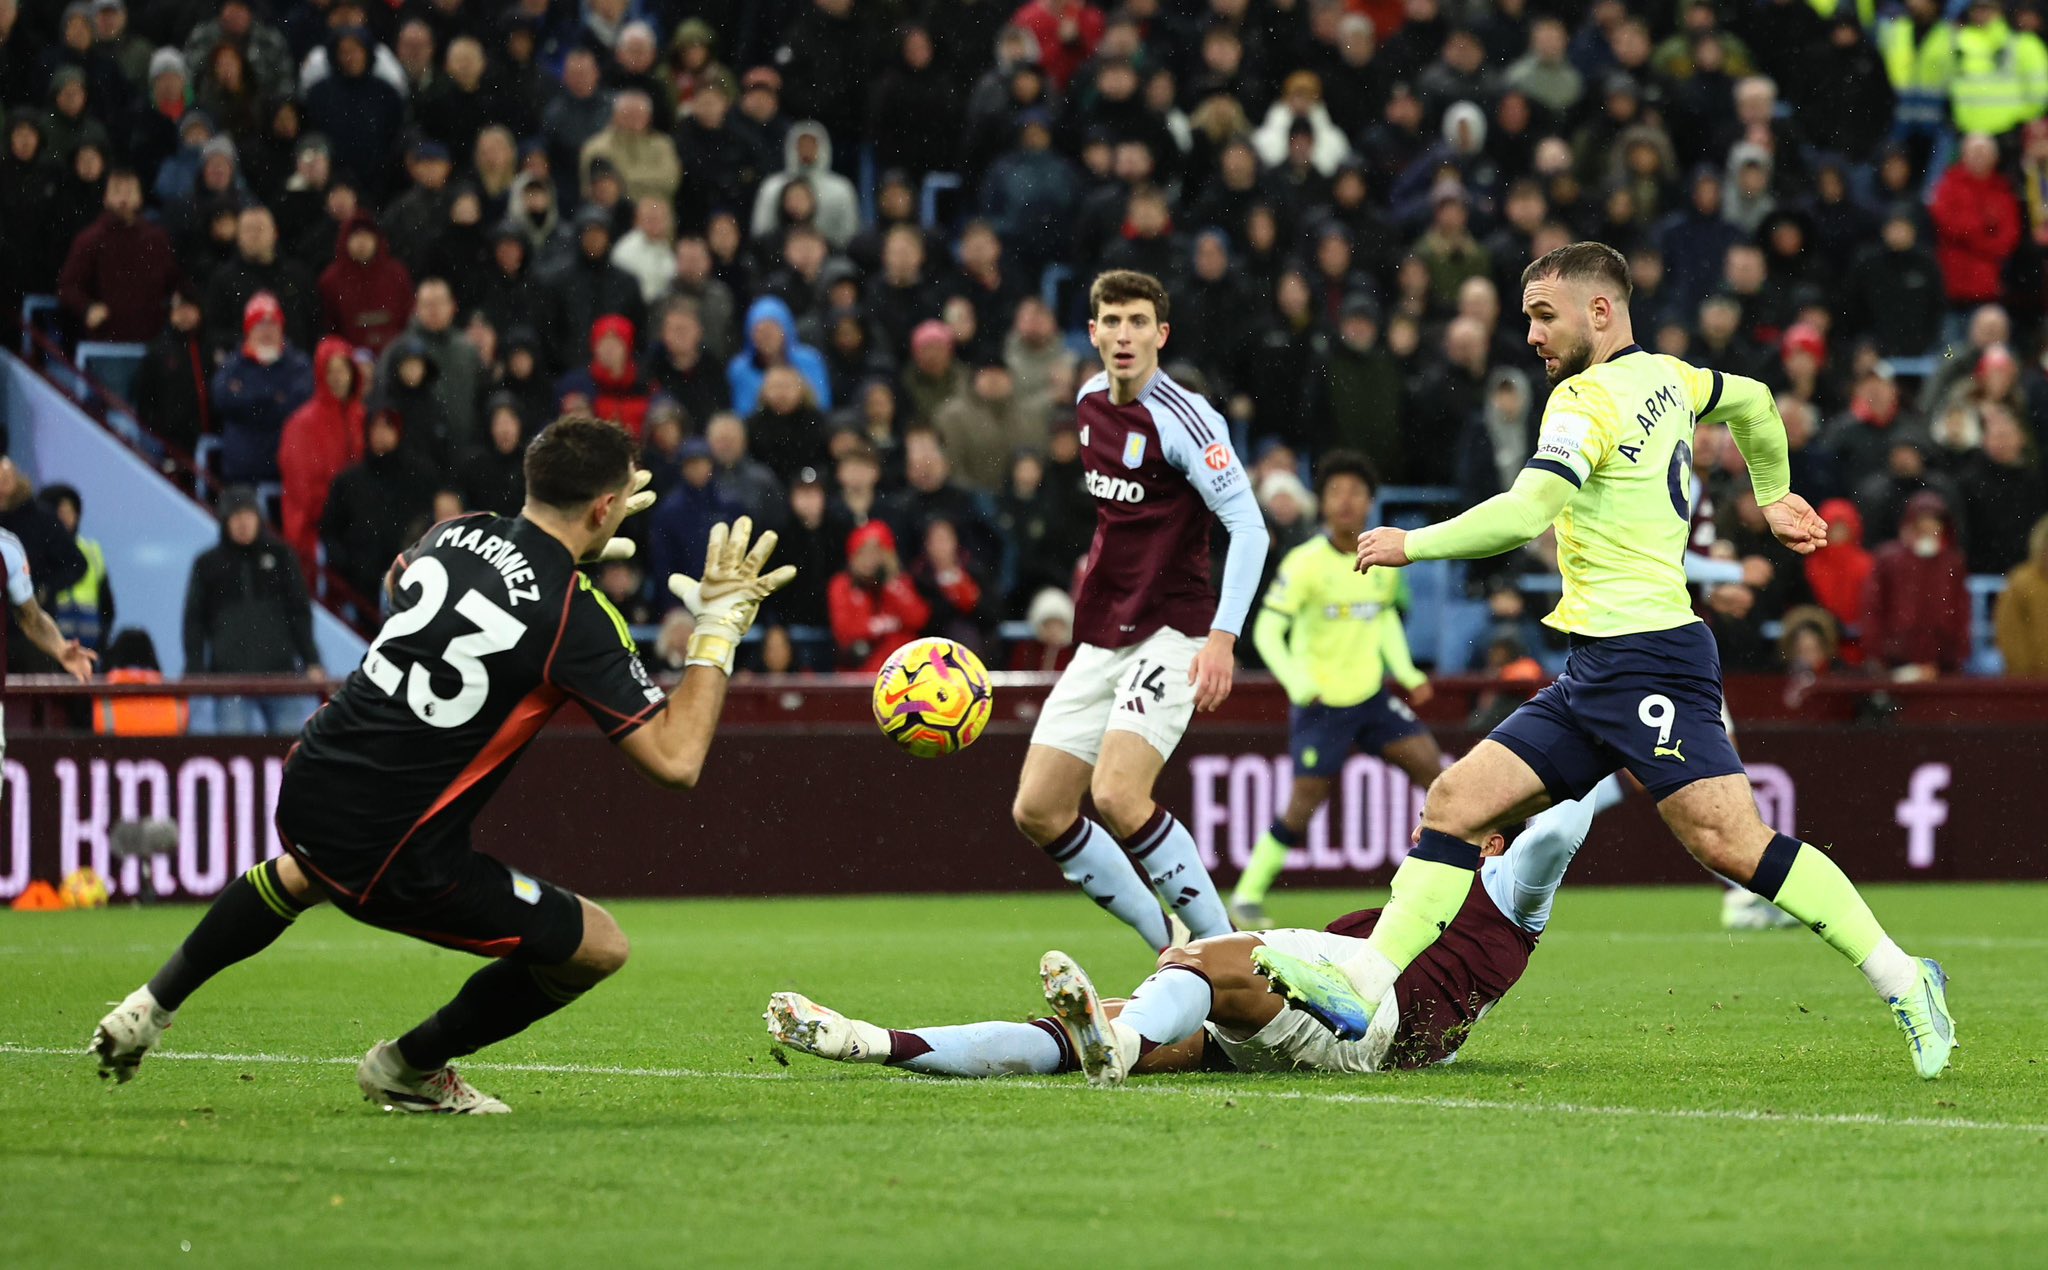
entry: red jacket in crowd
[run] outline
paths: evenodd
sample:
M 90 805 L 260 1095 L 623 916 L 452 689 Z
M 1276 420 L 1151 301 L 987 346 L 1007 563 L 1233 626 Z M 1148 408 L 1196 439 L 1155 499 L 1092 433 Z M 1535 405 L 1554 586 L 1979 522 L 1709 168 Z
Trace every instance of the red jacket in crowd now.
M 330 336 L 320 341 L 315 354 L 314 395 L 288 418 L 281 435 L 278 460 L 282 484 L 282 535 L 297 555 L 306 577 L 313 576 L 322 518 L 333 481 L 342 471 L 362 460 L 365 448 L 365 416 L 360 372 L 352 360 L 350 344 L 340 337 Z M 328 367 L 337 359 L 351 368 L 351 384 L 347 400 L 337 398 L 328 384 Z
M 1064 92 L 1077 69 L 1091 57 L 1104 32 L 1105 18 L 1102 10 L 1080 0 L 1030 0 L 1011 16 L 1009 23 L 1029 31 L 1037 40 L 1040 51 L 1040 66 L 1056 92 Z
M 1838 498 L 1823 502 L 1818 511 L 1829 527 L 1827 543 L 1804 560 L 1805 576 L 1817 602 L 1835 617 L 1843 632 L 1841 652 L 1845 664 L 1860 664 L 1863 658 L 1859 639 L 1852 640 L 1847 631 L 1860 623 L 1867 587 L 1874 565 L 1872 554 L 1862 545 L 1863 524 L 1861 515 L 1850 500 Z
M 183 276 L 169 235 L 154 222 L 139 216 L 127 222 L 106 211 L 76 237 L 65 259 L 57 281 L 59 304 L 79 325 L 82 339 L 146 344 L 165 329 L 170 296 Z M 99 327 L 86 329 L 84 321 L 87 312 L 95 304 L 105 304 L 109 314 Z
M 333 259 L 317 280 L 326 329 L 353 344 L 379 352 L 396 339 L 409 322 L 414 304 L 414 282 L 406 266 L 394 256 L 375 218 L 359 211 L 344 222 L 337 236 Z M 368 262 L 358 262 L 349 254 L 348 239 L 360 229 L 376 236 L 375 250 Z
M 598 318 L 592 325 L 589 340 L 591 360 L 588 366 L 565 375 L 557 382 L 557 400 L 578 395 L 586 400 L 592 416 L 620 424 L 635 438 L 640 438 L 653 393 L 651 385 L 639 374 L 635 354 L 636 327 L 628 318 L 614 314 Z M 624 353 L 621 369 L 615 373 L 607 370 L 600 356 L 600 347 L 608 337 L 621 341 Z
M 834 576 L 828 587 L 827 601 L 834 638 L 842 663 L 870 673 L 878 671 L 896 649 L 921 632 L 930 616 L 930 608 L 910 578 L 899 570 L 885 581 L 880 575 L 870 580 L 857 579 L 849 569 Z M 850 534 L 846 550 L 851 563 L 866 546 L 879 545 L 893 557 L 895 549 L 894 534 L 881 521 L 870 521 Z
M 1931 666 L 1946 674 L 1960 671 L 1970 655 L 1970 608 L 1964 555 L 1956 545 L 1953 522 L 1945 499 L 1929 490 L 1908 498 L 1898 539 L 1878 548 L 1865 594 L 1861 641 L 1866 652 L 1888 669 L 1912 664 Z M 1914 527 L 1919 518 L 1932 515 L 1941 518 L 1944 528 L 1932 555 L 1916 550 Z
M 1936 232 L 1936 253 L 1950 304 L 1959 306 L 1995 302 L 2001 298 L 2004 267 L 2019 244 L 2022 230 L 2021 210 L 2010 181 L 1997 169 L 1978 177 L 1960 161 L 1949 168 L 1936 185 L 1930 209 Z

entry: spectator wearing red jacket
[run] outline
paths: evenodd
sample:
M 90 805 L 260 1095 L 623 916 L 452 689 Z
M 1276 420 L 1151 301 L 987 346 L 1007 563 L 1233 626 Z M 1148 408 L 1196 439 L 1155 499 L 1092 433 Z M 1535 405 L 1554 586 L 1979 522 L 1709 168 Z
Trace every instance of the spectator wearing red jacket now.
M 1863 656 L 1859 640 L 1846 638 L 1846 633 L 1859 622 L 1874 562 L 1871 553 L 1862 545 L 1863 523 L 1861 515 L 1849 499 L 1838 498 L 1824 501 L 1818 510 L 1828 527 L 1827 543 L 1804 560 L 1806 580 L 1818 604 L 1833 617 L 1844 634 L 1839 653 L 1846 664 L 1861 664 Z
M 847 541 L 848 568 L 833 577 L 826 596 L 841 666 L 871 672 L 878 671 L 896 649 L 921 632 L 930 616 L 929 606 L 901 567 L 893 532 L 882 521 L 871 521 L 852 532 Z
M 1010 23 L 1028 30 L 1037 41 L 1040 49 L 1040 66 L 1057 91 L 1064 93 L 1076 70 L 1092 56 L 1104 32 L 1105 18 L 1101 10 L 1080 0 L 1031 0 L 1012 15 Z
M 1936 230 L 1936 253 L 1951 308 L 1966 309 L 2001 299 L 2003 271 L 2021 239 L 2021 211 L 2010 181 L 1999 171 L 1997 144 L 1988 137 L 1974 134 L 1964 139 L 1960 158 L 1938 181 L 1929 210 Z
M 282 536 L 297 555 L 306 577 L 314 576 L 321 521 L 334 478 L 363 459 L 365 411 L 360 375 L 347 340 L 331 335 L 320 342 L 315 353 L 314 395 L 286 421 L 281 437 L 279 463 L 282 485 Z
M 1957 546 L 1949 507 L 1942 495 L 1926 490 L 1908 499 L 1898 539 L 1879 548 L 1865 593 L 1861 635 L 1864 650 L 1897 678 L 1929 678 L 1962 670 L 1970 654 L 1970 609 L 1964 555 Z
M 133 170 L 116 169 L 107 177 L 102 214 L 73 240 L 58 277 L 58 296 L 64 311 L 76 321 L 85 339 L 129 343 L 148 343 L 164 330 L 170 297 L 183 277 L 169 234 L 142 215 L 142 182 Z
M 636 330 L 631 320 L 614 313 L 596 319 L 590 333 L 591 360 L 589 365 L 564 375 L 557 383 L 557 396 L 566 410 L 573 405 L 597 417 L 620 424 L 637 440 L 641 435 L 652 396 L 652 386 L 640 375 L 634 355 Z
M 352 344 L 380 353 L 402 333 L 414 307 L 414 282 L 408 269 L 393 253 L 375 218 L 360 210 L 343 222 L 336 241 L 332 262 L 320 274 L 318 285 L 325 329 Z

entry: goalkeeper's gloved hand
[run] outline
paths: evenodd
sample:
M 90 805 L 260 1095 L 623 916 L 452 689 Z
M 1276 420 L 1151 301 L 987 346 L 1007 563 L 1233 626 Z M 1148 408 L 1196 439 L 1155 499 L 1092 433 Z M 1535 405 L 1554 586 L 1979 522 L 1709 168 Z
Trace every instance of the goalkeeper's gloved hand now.
M 647 488 L 654 474 L 649 470 L 636 468 L 626 501 L 626 515 L 630 516 L 646 510 L 655 504 L 658 495 Z M 585 562 L 610 562 L 630 559 L 636 553 L 636 544 L 626 537 L 612 537 L 594 554 L 585 558 Z
M 668 588 L 690 611 L 697 626 L 687 645 L 686 666 L 707 665 L 731 674 L 737 646 L 754 621 L 761 601 L 793 579 L 797 569 L 786 565 L 764 576 L 761 572 L 777 544 L 777 533 L 766 530 L 749 550 L 752 521 L 743 515 L 730 525 L 716 524 L 710 532 L 702 580 L 671 574 Z

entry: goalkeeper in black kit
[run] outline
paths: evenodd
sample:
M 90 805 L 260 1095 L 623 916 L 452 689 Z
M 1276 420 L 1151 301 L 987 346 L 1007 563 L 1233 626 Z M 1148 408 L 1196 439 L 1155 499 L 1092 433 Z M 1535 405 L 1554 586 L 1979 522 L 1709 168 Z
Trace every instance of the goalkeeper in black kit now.
M 764 598 L 793 578 L 793 567 L 763 573 L 777 536 L 767 531 L 751 545 L 748 519 L 713 528 L 701 579 L 673 575 L 668 584 L 697 619 L 683 679 L 669 695 L 650 682 L 623 619 L 577 565 L 630 555 L 632 544 L 616 535 L 624 518 L 654 502 L 628 433 L 611 424 L 572 415 L 543 430 L 524 455 L 527 503 L 517 516 L 476 513 L 437 524 L 394 561 L 385 581 L 391 612 L 356 672 L 306 726 L 287 759 L 275 817 L 284 852 L 232 882 L 155 976 L 102 1019 L 90 1043 L 102 1073 L 128 1082 L 190 995 L 217 973 L 268 948 L 307 908 L 329 901 L 358 921 L 492 959 L 446 1005 L 404 1035 L 371 1047 L 356 1074 L 365 1097 L 392 1111 L 506 1113 L 506 1104 L 469 1086 L 449 1063 L 522 1031 L 622 968 L 628 939 L 603 907 L 472 849 L 469 827 L 547 719 L 567 700 L 580 704 L 636 767 L 664 788 L 687 789 L 698 783 L 722 708 L 735 652 Z

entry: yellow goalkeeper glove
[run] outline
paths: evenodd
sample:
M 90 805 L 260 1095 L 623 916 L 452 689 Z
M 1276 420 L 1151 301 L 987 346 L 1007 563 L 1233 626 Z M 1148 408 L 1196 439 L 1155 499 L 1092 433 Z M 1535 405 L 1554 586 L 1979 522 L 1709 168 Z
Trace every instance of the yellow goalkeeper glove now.
M 777 544 L 777 533 L 766 530 L 749 550 L 752 523 L 743 515 L 729 527 L 721 522 L 710 531 L 702 580 L 678 574 L 669 577 L 669 590 L 689 609 L 697 626 L 687 645 L 686 666 L 706 665 L 731 673 L 737 646 L 754 621 L 761 601 L 797 576 L 794 566 L 784 566 L 764 576 L 761 572 Z
M 649 470 L 636 469 L 626 502 L 626 515 L 631 516 L 652 507 L 657 500 L 657 495 L 647 488 L 654 474 Z M 611 537 L 595 554 L 585 558 L 585 562 L 607 562 L 627 560 L 634 556 L 637 547 L 633 541 L 624 537 Z

